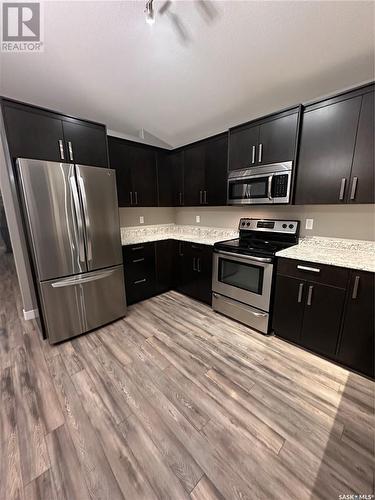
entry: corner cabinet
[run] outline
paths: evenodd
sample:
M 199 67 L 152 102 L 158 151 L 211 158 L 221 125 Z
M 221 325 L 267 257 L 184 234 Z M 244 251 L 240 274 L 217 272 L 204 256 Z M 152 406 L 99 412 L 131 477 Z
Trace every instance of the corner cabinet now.
M 158 206 L 157 193 L 156 158 L 157 148 L 134 142 L 110 136 L 109 135 L 108 140 L 110 167 L 116 170 L 116 175 L 119 206 L 124 207 L 136 206 L 143 207 Z
M 333 204 L 356 203 L 374 203 L 374 86 L 368 86 L 359 90 L 307 106 L 303 111 L 298 163 L 297 168 L 297 178 L 295 204 Z
M 273 115 L 232 128 L 229 132 L 229 162 L 228 166 L 229 170 L 233 170 L 249 168 L 255 166 L 288 161 L 293 161 L 295 158 L 298 136 L 300 111 L 300 107 L 296 107 Z
M 107 144 L 106 127 L 103 125 L 66 116 L 55 112 L 7 99 L 2 99 L 1 105 L 8 145 L 12 159 L 21 158 L 30 158 L 42 160 L 72 162 L 85 165 L 104 167 L 108 167 Z
M 272 325 L 276 335 L 360 372 L 373 377 L 374 349 L 374 274 L 352 270 L 290 259 L 278 258 Z

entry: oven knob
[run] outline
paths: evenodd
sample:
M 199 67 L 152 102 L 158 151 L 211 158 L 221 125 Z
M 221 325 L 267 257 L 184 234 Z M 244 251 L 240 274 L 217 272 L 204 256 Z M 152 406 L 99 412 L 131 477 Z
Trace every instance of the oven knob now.
M 289 226 L 290 229 L 293 229 L 294 227 L 293 223 L 292 225 L 291 223 Z
M 250 222 L 247 222 L 247 226 L 250 226 Z
M 285 228 L 283 229 L 287 228 L 287 224 L 283 223 L 285 224 L 282 224 L 282 228 Z

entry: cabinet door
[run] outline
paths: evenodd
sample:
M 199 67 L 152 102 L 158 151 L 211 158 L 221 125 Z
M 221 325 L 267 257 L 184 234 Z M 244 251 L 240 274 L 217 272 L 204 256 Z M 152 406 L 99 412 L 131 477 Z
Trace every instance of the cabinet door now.
M 110 167 L 116 170 L 116 178 L 119 207 L 124 207 L 131 206 L 131 193 L 133 189 L 132 187 L 131 172 L 131 164 L 132 160 L 131 155 L 131 149 L 126 142 L 115 138 L 109 137 L 108 140 L 108 144 Z
M 333 204 L 345 202 L 354 150 L 355 141 L 362 96 L 359 96 L 315 109 L 303 113 L 299 157 L 297 171 L 296 204 Z
M 195 277 L 194 298 L 201 301 L 211 305 L 212 301 L 212 247 L 200 246 L 200 249 L 195 253 L 196 259 L 195 269 L 196 269 Z
M 231 130 L 229 134 L 229 162 L 228 166 L 229 170 L 232 170 L 248 168 L 257 164 L 257 156 L 259 137 L 259 125 L 255 125 L 247 127 L 239 129 Z
M 159 241 L 155 243 L 156 255 L 156 271 L 157 293 L 163 293 L 171 289 L 172 285 L 173 275 L 174 270 L 173 263 L 173 254 L 174 246 L 172 240 L 166 240 L 164 241 Z
M 158 155 L 157 171 L 158 177 L 158 186 L 159 206 L 164 206 L 168 207 L 175 206 L 179 206 L 183 205 L 183 152 L 181 151 L 176 152 L 160 151 Z
M 342 289 L 325 285 L 308 282 L 306 293 L 306 303 L 304 313 L 301 337 L 301 344 L 311 350 L 331 358 L 335 357 L 341 320 L 343 311 L 346 291 Z
M 349 289 L 349 294 L 344 321 L 343 331 L 338 354 L 338 361 L 352 368 L 369 376 L 374 377 L 374 284 L 374 274 L 360 271 L 352 271 Z
M 298 113 L 295 113 L 288 116 L 286 116 L 264 123 L 260 127 L 257 163 L 258 164 L 266 164 L 290 161 L 294 160 L 295 152 L 297 131 Z
M 147 147 L 139 147 L 137 146 L 133 149 L 131 166 L 133 190 L 133 205 L 147 207 L 145 206 L 157 207 L 157 189 L 156 166 L 156 152 L 154 149 Z
M 53 115 L 41 114 L 34 112 L 29 108 L 22 109 L 15 107 L 8 106 L 4 104 L 3 109 L 7 138 L 11 155 L 13 159 L 22 158 L 55 161 L 68 161 L 64 147 L 64 139 L 62 121 Z M 63 148 L 61 152 L 60 143 Z
M 226 205 L 227 197 L 227 173 L 228 151 L 228 135 L 226 134 L 206 142 L 206 152 L 205 175 L 206 180 L 205 184 L 204 203 L 206 205 L 212 205 L 221 206 Z
M 375 163 L 374 152 L 374 137 L 375 133 L 374 126 L 374 91 L 363 96 L 362 104 L 353 163 L 350 186 L 348 190 L 348 199 L 350 203 L 374 203 L 374 167 Z
M 187 147 L 184 151 L 184 206 L 195 206 L 203 204 L 203 192 L 205 188 L 205 147 L 204 143 L 199 143 L 199 144 Z
M 276 335 L 290 341 L 300 343 L 300 338 L 302 325 L 306 287 L 305 281 L 280 275 L 277 275 L 276 280 L 274 301 L 272 326 Z
M 175 272 L 174 283 L 175 289 L 181 293 L 188 294 L 191 289 L 192 285 L 192 261 L 191 246 L 189 243 L 180 241 L 174 241 L 175 254 L 174 265 Z
M 107 150 L 107 140 L 105 127 L 103 126 L 74 121 L 75 122 L 63 121 L 64 136 L 67 147 L 67 154 L 68 160 L 78 164 L 101 167 L 108 167 Z M 69 142 L 71 149 L 72 153 L 70 153 Z

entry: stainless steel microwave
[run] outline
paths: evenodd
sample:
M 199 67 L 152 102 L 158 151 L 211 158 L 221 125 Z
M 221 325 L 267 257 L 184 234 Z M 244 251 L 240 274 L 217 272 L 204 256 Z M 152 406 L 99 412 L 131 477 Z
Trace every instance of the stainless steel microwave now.
M 236 170 L 229 173 L 228 178 L 228 204 L 284 204 L 289 203 L 291 191 L 292 171 L 293 162 L 289 162 L 279 163 L 262 166 L 252 167 L 246 169 Z

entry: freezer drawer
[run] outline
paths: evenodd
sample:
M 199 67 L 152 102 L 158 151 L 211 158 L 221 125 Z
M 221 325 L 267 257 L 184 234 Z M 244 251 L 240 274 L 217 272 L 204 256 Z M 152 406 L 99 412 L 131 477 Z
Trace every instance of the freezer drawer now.
M 123 266 L 117 266 L 108 269 L 77 275 L 67 278 L 47 281 L 40 284 L 42 303 L 48 338 L 51 344 L 70 338 L 98 327 L 125 315 L 126 307 Z

